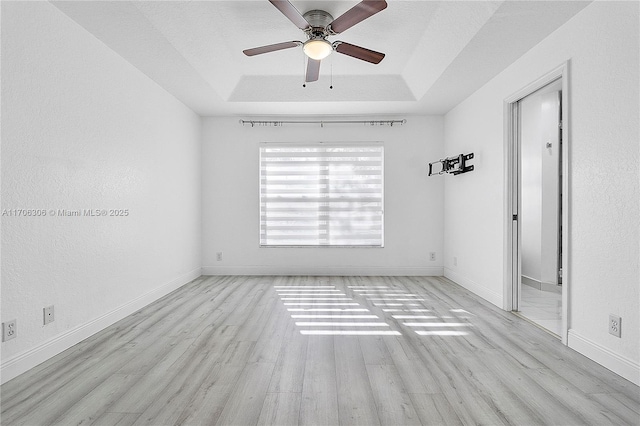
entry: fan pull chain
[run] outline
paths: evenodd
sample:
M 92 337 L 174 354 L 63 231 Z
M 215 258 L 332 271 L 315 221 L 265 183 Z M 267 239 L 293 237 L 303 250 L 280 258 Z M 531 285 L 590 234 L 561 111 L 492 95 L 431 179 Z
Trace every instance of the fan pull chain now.
M 333 55 L 330 59 L 330 89 L 333 89 Z
M 305 88 L 306 88 L 306 72 L 305 55 L 304 53 L 302 54 L 303 62 L 302 60 L 303 66 L 303 74 L 302 72 L 303 78 L 303 83 L 302 87 Z

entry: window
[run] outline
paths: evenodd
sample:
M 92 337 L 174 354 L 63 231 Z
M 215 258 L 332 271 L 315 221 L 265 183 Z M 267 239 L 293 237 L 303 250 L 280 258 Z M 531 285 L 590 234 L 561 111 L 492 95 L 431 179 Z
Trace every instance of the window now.
M 383 247 L 383 148 L 382 144 L 352 145 L 319 143 L 310 145 L 291 144 L 287 145 L 263 144 L 260 149 L 260 245 L 267 247 L 290 246 L 358 246 Z

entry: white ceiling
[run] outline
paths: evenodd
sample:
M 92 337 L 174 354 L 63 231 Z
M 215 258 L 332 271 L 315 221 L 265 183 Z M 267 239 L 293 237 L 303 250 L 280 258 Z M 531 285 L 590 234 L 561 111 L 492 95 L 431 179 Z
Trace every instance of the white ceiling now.
M 200 115 L 240 115 L 303 114 L 323 115 L 394 114 L 441 114 L 447 112 L 585 7 L 589 1 L 410 1 L 388 0 L 388 8 L 337 36 L 330 37 L 330 41 L 340 40 L 385 53 L 386 57 L 380 64 L 374 65 L 335 52 L 322 62 L 319 80 L 304 87 L 304 55 L 301 48 L 294 48 L 246 58 L 243 49 L 292 40 L 305 41 L 305 35 L 267 0 L 241 1 L 209 1 L 57 1 L 52 4 Z M 359 1 L 290 1 L 302 13 L 312 9 L 322 9 L 337 17 L 355 5 Z

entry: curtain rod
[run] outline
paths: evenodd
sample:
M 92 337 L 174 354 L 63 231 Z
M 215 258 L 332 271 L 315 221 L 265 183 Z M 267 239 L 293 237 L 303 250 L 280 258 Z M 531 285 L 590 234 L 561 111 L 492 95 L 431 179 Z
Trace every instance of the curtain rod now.
M 242 126 L 249 125 L 252 127 L 259 126 L 276 127 L 280 127 L 286 124 L 318 124 L 321 128 L 326 124 L 359 124 L 373 126 L 388 126 L 392 127 L 395 125 L 403 125 L 406 123 L 406 119 L 398 120 L 323 120 L 301 121 L 270 121 L 248 120 L 241 120 L 238 121 Z

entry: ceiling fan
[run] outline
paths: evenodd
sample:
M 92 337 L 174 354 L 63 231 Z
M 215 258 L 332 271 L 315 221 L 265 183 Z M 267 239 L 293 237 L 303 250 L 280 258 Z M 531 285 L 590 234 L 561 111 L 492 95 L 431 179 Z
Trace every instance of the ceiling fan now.
M 364 0 L 334 20 L 328 12 L 321 10 L 312 10 L 302 14 L 287 0 L 269 0 L 277 9 L 307 35 L 307 42 L 291 41 L 268 45 L 244 50 L 243 53 L 248 56 L 252 56 L 295 47 L 303 45 L 303 51 L 308 57 L 305 80 L 307 82 L 317 81 L 319 76 L 320 62 L 333 51 L 365 61 L 377 64 L 384 58 L 385 54 L 341 41 L 329 42 L 327 37 L 341 33 L 362 21 L 385 9 L 387 5 L 386 0 Z

